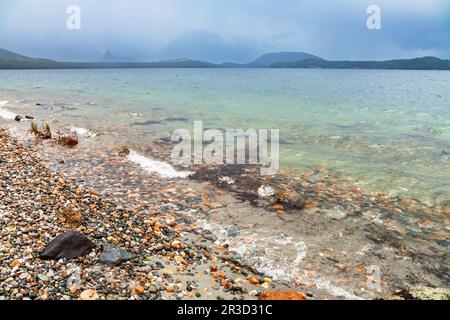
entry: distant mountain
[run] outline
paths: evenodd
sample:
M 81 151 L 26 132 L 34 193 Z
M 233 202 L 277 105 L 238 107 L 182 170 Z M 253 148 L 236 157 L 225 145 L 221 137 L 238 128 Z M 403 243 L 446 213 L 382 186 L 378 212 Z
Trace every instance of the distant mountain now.
M 164 63 L 171 62 L 183 62 L 191 60 L 187 58 L 178 58 L 176 59 L 164 59 L 157 62 L 161 62 Z
M 0 60 L 17 61 L 51 61 L 46 59 L 41 59 L 28 57 L 0 48 Z
M 276 53 L 271 53 L 265 54 L 250 63 L 246 64 L 246 66 L 255 67 L 269 67 L 276 63 L 287 63 L 296 62 L 315 59 L 322 60 L 322 58 L 307 53 L 301 52 L 280 52 Z
M 134 59 L 125 57 L 119 57 L 115 56 L 112 52 L 108 51 L 107 50 L 103 57 L 98 60 L 100 62 L 137 62 Z
M 30 58 L 4 49 L 0 49 L 0 69 L 80 69 L 127 68 L 258 68 L 264 68 L 271 60 L 280 58 L 285 59 L 291 58 L 296 60 L 300 57 L 312 56 L 304 53 L 287 53 L 271 54 L 265 55 L 251 63 L 245 65 L 233 63 L 215 64 L 201 61 L 185 59 L 180 59 L 156 62 L 78 62 L 62 62 L 45 59 Z M 339 69 L 390 69 L 413 70 L 450 70 L 450 60 L 445 60 L 434 57 L 428 57 L 411 59 L 380 61 L 329 61 L 313 56 L 315 58 L 292 62 L 277 62 L 268 66 L 272 68 L 321 68 L 328 69 L 332 68 Z
M 445 60 L 434 57 L 422 57 L 424 58 L 390 60 L 384 61 L 332 61 L 311 59 L 295 62 L 289 62 L 275 63 L 270 66 L 273 68 L 312 68 L 335 69 L 386 69 L 409 70 L 450 70 L 450 60 Z
M 214 68 L 219 66 L 210 63 L 183 59 L 184 60 L 161 62 L 150 62 L 146 63 L 140 62 L 118 62 L 114 61 L 108 62 L 62 62 L 44 59 L 37 59 L 24 56 L 6 50 L 0 49 L 0 69 L 79 69 L 88 69 L 123 68 Z M 108 55 L 107 58 L 112 56 Z
M 199 61 L 208 61 L 214 63 L 221 63 L 225 61 L 234 61 L 240 63 L 248 61 L 254 56 L 254 51 L 243 43 L 222 37 L 218 34 L 203 30 L 197 30 L 182 34 L 174 39 L 169 43 L 160 51 L 159 56 L 163 59 L 177 59 L 181 57 L 188 57 L 191 59 Z

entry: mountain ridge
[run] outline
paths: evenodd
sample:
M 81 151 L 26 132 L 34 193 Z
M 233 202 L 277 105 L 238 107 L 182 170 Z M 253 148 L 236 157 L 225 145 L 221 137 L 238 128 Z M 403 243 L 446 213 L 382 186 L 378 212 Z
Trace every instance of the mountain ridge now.
M 318 69 L 376 69 L 409 70 L 450 70 L 450 60 L 441 59 L 436 57 L 427 56 L 425 57 L 421 57 L 410 59 L 398 59 L 379 61 L 330 61 L 326 60 L 310 59 L 294 62 L 283 62 L 272 64 L 270 68 L 289 68 Z
M 302 52 L 295 52 L 283 51 L 281 52 L 277 52 L 267 53 L 262 55 L 258 58 L 251 62 L 244 65 L 255 67 L 269 67 L 275 63 L 279 63 L 282 62 L 287 63 L 292 62 L 296 62 L 313 59 L 324 60 L 317 56 L 308 53 Z
M 325 60 L 317 56 L 302 52 L 287 52 L 269 53 L 262 55 L 258 58 L 246 64 L 228 63 L 216 64 L 207 62 L 188 59 L 182 59 L 154 62 L 124 62 L 120 61 L 104 62 L 63 62 L 45 59 L 27 57 L 4 49 L 0 49 L 0 69 L 88 69 L 123 68 L 290 68 L 345 69 L 386 69 L 409 70 L 450 70 L 450 60 L 441 59 L 436 57 L 425 57 L 410 59 L 401 59 L 381 61 L 331 61 Z M 277 59 L 286 59 L 291 61 L 280 61 Z M 292 61 L 294 59 L 302 59 L 298 61 Z

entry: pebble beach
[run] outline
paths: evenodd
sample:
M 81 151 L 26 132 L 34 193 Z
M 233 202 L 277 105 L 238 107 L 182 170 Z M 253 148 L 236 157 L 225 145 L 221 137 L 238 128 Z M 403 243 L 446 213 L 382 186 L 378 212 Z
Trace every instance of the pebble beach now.
M 258 285 L 265 283 L 270 287 L 271 280 L 262 278 L 239 264 L 224 247 L 216 246 L 206 239 L 181 236 L 185 227 L 168 214 L 142 214 L 131 206 L 122 206 L 90 189 L 81 188 L 74 179 L 68 178 L 49 169 L 38 155 L 36 146 L 25 146 L 1 128 L 0 139 L 0 175 L 1 179 L 0 202 L 1 243 L 0 248 L 0 299 L 56 299 L 60 300 L 79 299 L 85 300 L 106 299 L 255 299 L 259 290 Z M 72 260 L 61 259 L 47 261 L 40 259 L 40 254 L 53 238 L 68 230 L 80 232 L 93 241 L 95 248 L 87 256 Z M 98 262 L 102 248 L 108 243 L 117 246 L 136 256 L 134 260 L 126 261 L 115 267 L 104 265 Z M 71 221 L 62 213 L 68 210 L 81 213 L 80 221 Z M 185 201 L 196 202 L 195 197 Z

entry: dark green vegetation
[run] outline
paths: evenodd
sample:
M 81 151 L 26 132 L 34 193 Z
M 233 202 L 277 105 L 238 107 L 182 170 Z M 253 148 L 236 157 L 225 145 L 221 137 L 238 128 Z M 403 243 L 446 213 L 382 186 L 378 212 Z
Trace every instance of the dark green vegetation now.
M 265 54 L 254 61 L 247 64 L 239 64 L 231 63 L 215 64 L 206 62 L 190 60 L 178 60 L 155 62 L 61 62 L 52 60 L 32 58 L 23 56 L 0 48 L 0 69 L 97 69 L 120 68 L 301 68 L 334 69 L 389 69 L 412 70 L 450 70 L 450 60 L 445 60 L 433 57 L 428 57 L 411 59 L 380 61 L 328 61 L 306 53 L 298 52 L 285 52 Z
M 209 68 L 218 67 L 218 66 L 210 63 L 188 60 L 184 61 L 164 62 L 85 62 L 61 62 L 50 60 L 25 57 L 6 50 L 0 49 L 0 69 L 96 69 L 119 68 Z
M 450 60 L 445 60 L 433 57 L 424 57 L 421 58 L 397 60 L 379 61 L 330 61 L 318 59 L 311 59 L 295 62 L 281 62 L 272 64 L 271 67 L 276 68 L 305 68 L 338 69 L 389 69 L 412 70 L 450 70 Z

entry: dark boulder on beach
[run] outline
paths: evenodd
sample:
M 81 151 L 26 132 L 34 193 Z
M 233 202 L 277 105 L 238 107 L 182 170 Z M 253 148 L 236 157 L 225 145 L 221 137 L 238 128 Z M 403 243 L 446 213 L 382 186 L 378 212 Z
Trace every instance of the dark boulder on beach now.
M 56 260 L 64 258 L 67 259 L 76 259 L 76 258 L 88 255 L 95 246 L 93 242 L 89 240 L 86 236 L 79 232 L 69 231 L 59 235 L 53 240 L 49 244 L 45 250 L 41 253 L 40 258 L 47 260 Z
M 24 118 L 19 115 L 16 115 L 15 120 L 15 121 L 19 121 L 18 122 L 22 120 Z

